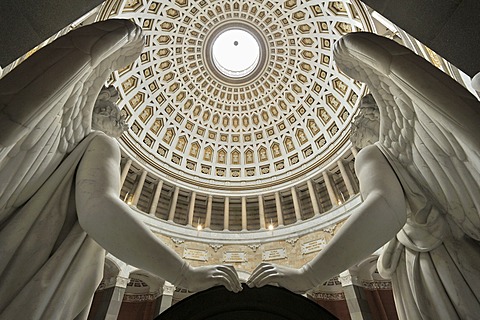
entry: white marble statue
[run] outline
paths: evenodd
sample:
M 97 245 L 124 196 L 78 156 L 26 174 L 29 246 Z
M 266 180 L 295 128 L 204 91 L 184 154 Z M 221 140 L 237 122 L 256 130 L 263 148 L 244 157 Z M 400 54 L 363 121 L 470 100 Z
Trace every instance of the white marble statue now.
M 270 283 L 277 283 L 294 291 L 306 291 L 348 268 L 386 243 L 378 264 L 379 271 L 384 277 L 391 278 L 399 319 L 477 319 L 480 314 L 480 168 L 480 104 L 467 90 L 432 65 L 409 50 L 388 39 L 367 33 L 345 35 L 336 45 L 334 56 L 338 67 L 353 78 L 367 83 L 378 105 L 378 111 L 372 98 L 364 100 L 352 130 L 352 141 L 362 148 L 356 159 L 355 168 L 359 181 L 363 201 L 325 249 L 309 263 L 299 269 L 267 264 L 259 265 L 249 280 L 249 286 L 260 286 Z
M 102 278 L 105 250 L 128 263 L 156 274 L 174 284 L 195 291 L 221 284 L 233 291 L 240 291 L 241 287 L 235 270 L 229 266 L 192 267 L 166 246 L 141 222 L 135 218 L 135 213 L 118 198 L 120 178 L 120 152 L 116 140 L 108 135 L 118 137 L 126 126 L 112 98 L 113 91 L 109 89 L 99 92 L 111 72 L 134 61 L 143 49 L 143 38 L 139 27 L 127 20 L 109 20 L 75 30 L 42 49 L 0 80 L 0 319 L 86 319 L 93 295 Z M 98 96 L 97 103 L 92 124 L 92 110 Z

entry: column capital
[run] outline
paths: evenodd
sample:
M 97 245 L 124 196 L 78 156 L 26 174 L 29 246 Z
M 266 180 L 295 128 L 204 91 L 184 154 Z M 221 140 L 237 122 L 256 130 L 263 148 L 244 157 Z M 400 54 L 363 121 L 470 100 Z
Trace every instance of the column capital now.
M 130 282 L 130 278 L 123 277 L 121 276 L 116 276 L 118 277 L 113 277 L 108 280 L 108 284 L 114 285 L 115 287 L 126 288 L 129 282 Z
M 339 279 L 342 284 L 342 286 L 347 304 L 351 319 L 354 320 L 371 320 L 372 318 L 371 312 L 369 307 L 368 302 L 365 298 L 364 292 L 364 288 L 359 284 L 358 278 L 356 274 L 350 272 L 350 270 L 347 270 L 339 274 Z
M 175 286 L 172 284 L 166 281 L 165 282 L 162 289 L 163 289 L 162 295 L 174 296 L 173 295 L 175 291 Z
M 361 283 L 357 275 L 356 274 L 352 274 L 349 270 L 346 270 L 339 274 L 339 281 L 341 282 L 342 286 L 343 287 L 351 285 L 360 286 L 361 286 Z

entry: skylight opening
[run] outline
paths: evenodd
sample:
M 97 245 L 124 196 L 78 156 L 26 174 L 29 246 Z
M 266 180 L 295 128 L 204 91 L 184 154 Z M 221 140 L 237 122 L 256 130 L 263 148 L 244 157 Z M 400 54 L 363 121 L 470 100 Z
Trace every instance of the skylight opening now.
M 220 34 L 213 43 L 212 50 L 212 55 L 214 64 L 220 72 L 229 77 L 236 78 L 240 78 L 249 74 L 255 69 L 258 64 L 260 56 L 260 48 L 257 41 L 249 32 L 239 29 L 230 29 Z

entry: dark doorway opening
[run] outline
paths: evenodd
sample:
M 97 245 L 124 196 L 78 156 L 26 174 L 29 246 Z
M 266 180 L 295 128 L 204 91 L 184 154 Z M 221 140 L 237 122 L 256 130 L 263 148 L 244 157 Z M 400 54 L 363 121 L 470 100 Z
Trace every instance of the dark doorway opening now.
M 193 295 L 174 305 L 156 318 L 154 320 L 247 320 L 307 320 L 338 319 L 314 302 L 300 295 L 291 292 L 285 289 L 271 286 L 267 286 L 260 288 L 250 288 L 244 284 L 244 289 L 239 293 L 233 293 L 228 291 L 223 287 L 215 287 Z

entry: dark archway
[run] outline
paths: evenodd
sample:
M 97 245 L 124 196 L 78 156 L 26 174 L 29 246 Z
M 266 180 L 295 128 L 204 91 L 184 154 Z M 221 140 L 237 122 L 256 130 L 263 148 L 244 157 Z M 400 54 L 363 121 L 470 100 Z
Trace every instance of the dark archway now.
M 337 319 L 326 310 L 312 301 L 302 296 L 293 293 L 285 289 L 271 286 L 266 286 L 262 288 L 250 288 L 245 285 L 243 291 L 236 294 L 228 291 L 223 287 L 215 287 L 193 295 L 176 304 L 154 319 L 157 320 L 222 320 L 226 319 L 231 320 L 243 320 L 247 319 L 258 320 L 306 320 Z

